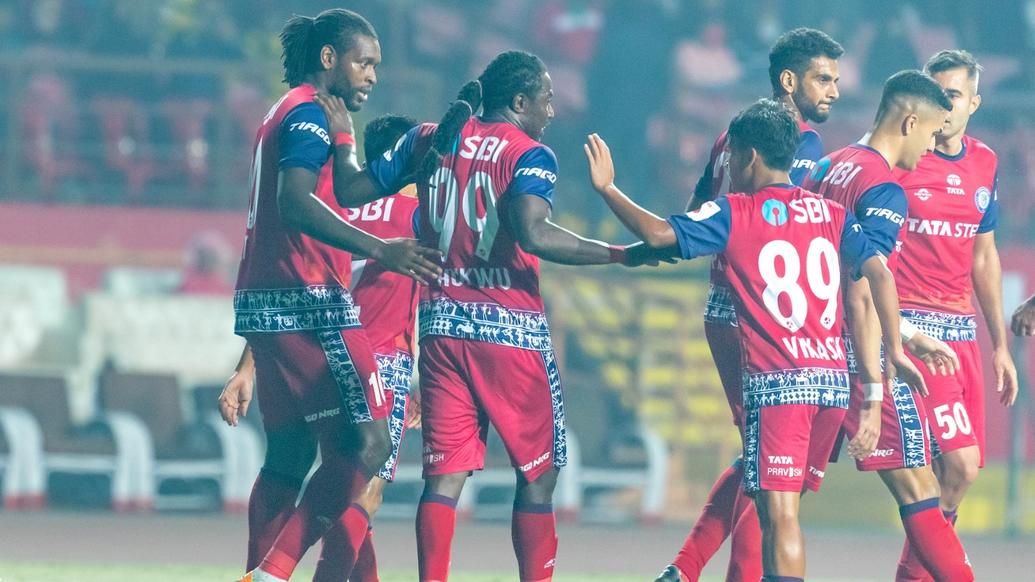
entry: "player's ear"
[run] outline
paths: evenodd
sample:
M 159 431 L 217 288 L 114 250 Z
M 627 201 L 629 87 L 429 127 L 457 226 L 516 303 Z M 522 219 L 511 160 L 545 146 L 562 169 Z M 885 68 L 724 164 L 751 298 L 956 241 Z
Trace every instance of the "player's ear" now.
M 905 116 L 902 121 L 901 131 L 902 135 L 908 135 L 915 131 L 919 121 L 917 113 L 913 112 Z
M 779 79 L 781 87 L 786 94 L 793 94 L 796 88 L 797 82 L 797 77 L 795 73 L 789 69 L 784 69 L 780 74 Z
M 969 106 L 969 111 L 970 115 L 974 114 L 980 106 L 982 102 L 981 94 L 975 94 L 971 99 Z
M 320 60 L 323 70 L 329 70 L 333 68 L 337 59 L 337 55 L 335 50 L 332 45 L 326 44 L 321 48 L 320 55 Z
M 511 109 L 516 113 L 523 113 L 527 111 L 529 99 L 528 96 L 523 93 L 517 93 L 513 98 L 511 104 Z

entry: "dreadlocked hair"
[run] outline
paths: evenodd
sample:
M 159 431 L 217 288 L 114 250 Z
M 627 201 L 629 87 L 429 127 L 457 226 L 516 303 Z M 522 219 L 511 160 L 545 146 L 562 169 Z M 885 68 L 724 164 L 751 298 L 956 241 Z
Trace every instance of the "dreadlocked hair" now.
M 360 35 L 378 39 L 377 34 L 373 26 L 362 16 L 352 11 L 343 9 L 330 9 L 322 12 L 315 17 L 297 15 L 288 20 L 279 35 L 283 50 L 282 57 L 284 72 L 284 81 L 292 88 L 300 85 L 307 74 L 321 70 L 320 53 L 324 46 L 330 45 L 341 54 L 353 48 L 355 36 Z
M 473 80 L 466 83 L 461 89 L 457 97 L 443 116 L 435 130 L 431 139 L 431 145 L 419 164 L 415 179 L 416 184 L 425 184 L 437 170 L 445 154 L 451 153 L 463 127 L 479 108 L 482 101 L 482 86 L 478 80 Z

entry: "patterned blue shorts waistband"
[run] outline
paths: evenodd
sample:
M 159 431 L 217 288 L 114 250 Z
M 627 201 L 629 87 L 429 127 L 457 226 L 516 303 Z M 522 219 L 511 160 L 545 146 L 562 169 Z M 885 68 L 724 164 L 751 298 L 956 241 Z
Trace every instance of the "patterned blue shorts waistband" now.
M 309 286 L 297 288 L 275 289 L 245 289 L 236 291 L 234 299 L 235 317 L 235 334 L 266 333 L 356 328 L 360 326 L 359 313 L 348 290 L 339 286 Z
M 976 316 L 972 314 L 958 314 L 925 310 L 901 309 L 901 316 L 906 318 L 918 328 L 924 334 L 943 341 L 976 341 L 977 331 L 977 323 Z
M 710 285 L 704 312 L 704 321 L 707 323 L 734 326 L 738 326 L 738 319 L 733 302 L 733 298 L 731 290 L 725 286 L 712 283 Z
M 750 409 L 776 405 L 799 404 L 847 408 L 850 394 L 848 372 L 843 369 L 817 368 L 810 367 L 751 374 L 744 372 L 744 406 Z
M 419 308 L 420 338 L 432 335 L 460 339 L 482 341 L 515 348 L 536 351 L 553 350 L 545 314 L 540 312 L 512 310 L 497 304 L 459 302 L 444 297 L 428 302 L 422 302 Z

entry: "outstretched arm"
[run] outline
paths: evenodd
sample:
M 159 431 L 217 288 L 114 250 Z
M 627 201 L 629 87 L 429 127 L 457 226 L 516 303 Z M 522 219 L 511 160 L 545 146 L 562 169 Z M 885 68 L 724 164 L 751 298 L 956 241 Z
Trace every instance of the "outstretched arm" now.
M 342 99 L 336 96 L 316 94 L 314 100 L 324 112 L 327 118 L 334 146 L 333 175 L 333 186 L 335 197 L 342 207 L 357 207 L 385 196 L 378 188 L 364 169 L 358 164 L 352 119 Z
M 676 233 L 669 222 L 638 205 L 622 192 L 614 183 L 615 175 L 613 162 L 609 148 L 604 140 L 596 134 L 591 134 L 584 147 L 589 163 L 591 181 L 594 187 L 601 195 L 617 218 L 638 238 L 653 248 L 673 248 L 677 243 Z
M 586 265 L 620 263 L 632 266 L 650 261 L 644 255 L 642 246 L 621 247 L 582 237 L 552 222 L 551 217 L 552 210 L 548 202 L 539 196 L 519 194 L 515 196 L 510 213 L 510 218 L 519 246 L 525 251 L 547 261 L 570 265 Z

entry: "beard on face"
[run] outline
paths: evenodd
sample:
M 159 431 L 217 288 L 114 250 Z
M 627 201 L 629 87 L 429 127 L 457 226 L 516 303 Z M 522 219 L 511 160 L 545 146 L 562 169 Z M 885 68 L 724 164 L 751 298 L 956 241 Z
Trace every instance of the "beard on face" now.
M 819 110 L 819 106 L 808 99 L 802 90 L 799 89 L 794 92 L 793 99 L 795 104 L 804 120 L 819 123 L 825 122 L 829 117 L 830 109 L 823 111 Z

